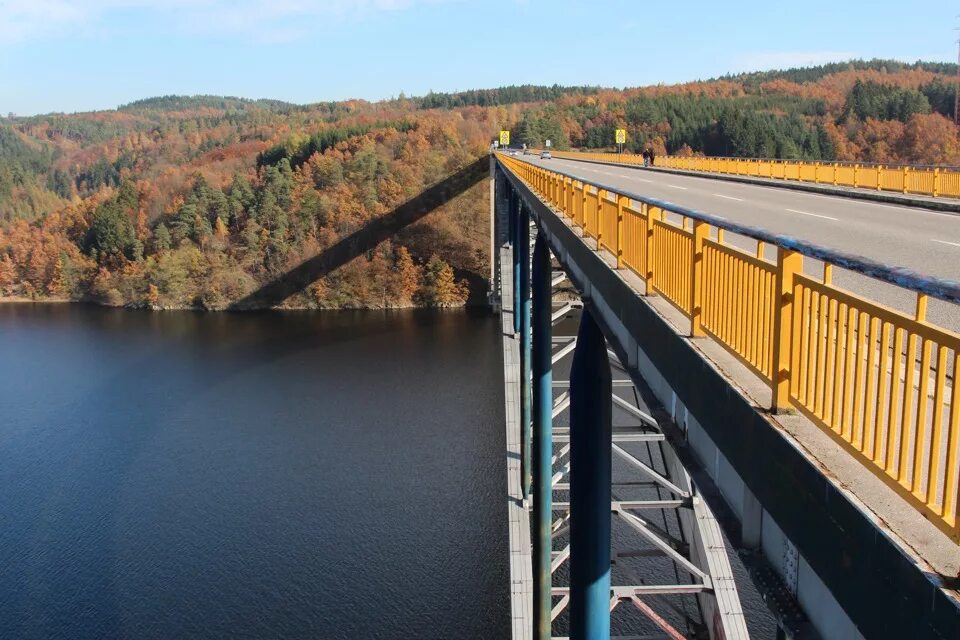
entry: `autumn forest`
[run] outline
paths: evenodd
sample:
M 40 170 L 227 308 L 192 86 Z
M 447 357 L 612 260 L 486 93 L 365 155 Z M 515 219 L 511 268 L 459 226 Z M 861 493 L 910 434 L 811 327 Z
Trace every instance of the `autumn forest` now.
M 539 146 L 549 137 L 558 148 L 610 148 L 615 128 L 626 127 L 631 152 L 650 147 L 659 153 L 960 165 L 960 144 L 953 120 L 955 64 L 859 61 L 808 68 L 737 75 L 702 82 L 623 89 L 524 86 L 368 102 L 359 100 L 304 105 L 214 96 L 168 96 L 137 101 L 111 111 L 0 118 L 0 298 L 89 301 L 113 306 L 224 309 L 487 153 L 498 129 L 511 129 L 513 142 Z M 488 267 L 487 190 L 481 184 L 288 299 L 284 306 L 303 308 L 373 308 L 462 305 L 476 297 Z

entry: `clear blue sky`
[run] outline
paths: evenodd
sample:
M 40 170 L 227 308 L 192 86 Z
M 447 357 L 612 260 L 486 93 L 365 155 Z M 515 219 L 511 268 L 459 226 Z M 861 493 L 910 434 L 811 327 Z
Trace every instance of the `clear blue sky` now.
M 900 1 L 722 2 L 617 0 L 574 1 L 570 0 L 0 0 L 0 113 L 27 114 L 112 108 L 135 99 L 166 94 L 214 94 L 308 102 L 356 97 L 374 100 L 397 95 L 521 84 L 596 84 L 621 87 L 702 79 L 738 71 L 785 67 L 860 57 L 955 61 L 959 4 L 936 1 L 917 6 Z

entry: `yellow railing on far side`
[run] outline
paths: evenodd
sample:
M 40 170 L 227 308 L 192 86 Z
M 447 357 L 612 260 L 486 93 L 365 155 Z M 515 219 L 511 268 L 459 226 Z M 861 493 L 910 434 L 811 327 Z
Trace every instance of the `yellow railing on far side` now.
M 656 156 L 655 167 L 689 171 L 785 180 L 899 193 L 951 198 L 960 198 L 960 172 L 952 168 L 921 166 L 885 166 L 881 164 L 763 159 L 705 157 Z M 608 163 L 642 165 L 644 160 L 640 155 L 624 153 L 553 151 L 552 155 L 559 158 L 580 159 Z

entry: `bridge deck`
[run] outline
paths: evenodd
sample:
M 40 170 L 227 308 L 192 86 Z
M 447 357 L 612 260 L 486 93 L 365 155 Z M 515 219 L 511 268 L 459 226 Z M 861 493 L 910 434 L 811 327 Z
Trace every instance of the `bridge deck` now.
M 721 215 L 734 221 L 766 227 L 801 238 L 839 247 L 848 242 L 857 253 L 950 277 L 960 278 L 959 263 L 930 253 L 926 243 L 939 232 L 960 234 L 960 216 L 856 200 L 835 198 L 757 185 L 731 184 L 715 180 L 710 175 L 676 176 L 616 166 L 603 166 L 575 160 L 543 160 L 525 156 L 525 161 L 547 168 L 572 172 L 587 180 L 601 178 L 607 183 Z M 871 514 L 881 530 L 895 538 L 928 572 L 948 578 L 960 577 L 960 555 L 955 544 L 914 508 L 906 508 L 901 497 L 802 413 L 769 416 L 772 423 L 789 435 L 797 447 L 824 469 L 825 474 L 858 506 Z M 689 341 L 758 407 L 770 407 L 770 386 L 714 340 L 694 337 Z M 690 320 L 661 296 L 646 296 L 646 283 L 628 269 L 616 269 L 614 257 L 605 249 L 599 250 L 595 239 L 587 237 L 565 217 L 562 222 L 580 236 L 584 244 L 598 253 L 618 275 L 681 335 L 690 335 Z M 839 269 L 834 281 L 895 308 L 907 308 L 911 297 L 871 278 Z M 960 331 L 960 316 L 955 305 L 936 300 L 937 311 L 927 317 L 949 328 Z M 821 203 L 819 210 L 837 218 L 837 223 L 792 213 L 784 205 L 812 211 L 808 201 Z M 726 238 L 741 248 L 755 250 L 756 242 L 730 234 Z M 897 238 L 896 247 L 875 243 L 876 237 Z M 835 226 L 841 222 L 850 225 L 840 233 Z M 909 216 L 910 225 L 903 225 L 904 216 Z M 820 265 L 809 274 L 819 273 Z
M 642 345 L 638 358 L 645 380 L 650 374 L 662 402 L 687 425 L 689 442 L 719 479 L 720 489 L 749 522 L 750 538 L 758 536 L 765 556 L 783 566 L 778 568 L 806 608 L 812 610 L 831 637 L 856 637 L 857 627 L 869 637 L 873 632 L 900 633 L 899 637 L 955 637 L 957 602 L 952 576 L 958 576 L 956 546 L 881 482 L 860 467 L 802 415 L 769 415 L 764 409 L 769 389 L 720 347 L 705 339 L 689 339 L 689 322 L 660 297 L 643 297 L 645 284 L 626 270 L 616 270 L 612 257 L 541 201 L 527 186 L 508 176 L 539 224 L 547 226 L 551 247 L 572 274 L 571 279 L 596 299 L 616 338 L 628 353 Z
M 506 453 L 508 484 L 508 497 L 507 502 L 509 529 L 510 565 L 511 620 L 514 640 L 525 640 L 532 637 L 532 567 L 529 511 L 522 498 L 520 461 L 521 453 L 519 390 L 520 374 L 519 344 L 513 333 L 513 282 L 511 278 L 501 278 L 502 305 L 501 310 L 505 397 Z M 505 247 L 500 249 L 500 265 L 502 272 L 508 273 L 512 267 L 512 249 Z

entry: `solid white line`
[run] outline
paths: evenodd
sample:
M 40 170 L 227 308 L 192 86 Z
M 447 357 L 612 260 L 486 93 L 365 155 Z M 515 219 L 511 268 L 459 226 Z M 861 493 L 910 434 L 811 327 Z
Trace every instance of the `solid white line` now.
M 953 242 L 936 239 L 931 239 L 931 241 L 936 242 L 941 244 L 952 245 L 950 246 L 960 247 L 960 243 Z
M 830 220 L 834 221 L 838 221 L 838 218 L 817 214 L 807 212 L 793 209 L 787 208 L 786 211 L 799 214 Z
M 721 194 L 719 194 L 713 193 L 714 196 L 722 198 L 736 201 L 743 202 L 743 199 L 741 198 L 734 197 Z
M 672 185 L 669 184 L 664 186 L 672 188 L 683 190 L 687 190 L 689 188 L 685 187 L 676 185 Z

